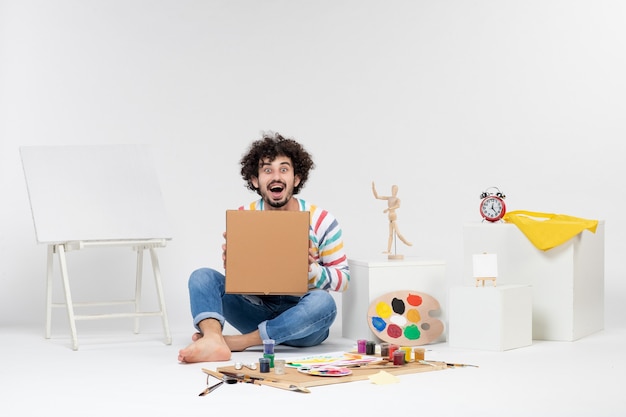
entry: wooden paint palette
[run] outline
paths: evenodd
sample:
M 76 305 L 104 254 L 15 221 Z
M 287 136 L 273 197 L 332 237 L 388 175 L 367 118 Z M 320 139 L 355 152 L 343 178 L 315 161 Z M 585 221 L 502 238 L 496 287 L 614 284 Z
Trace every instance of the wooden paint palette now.
M 370 303 L 367 317 L 369 326 L 372 332 L 383 341 L 403 346 L 412 346 L 428 344 L 440 337 L 444 328 L 443 322 L 434 317 L 440 310 L 439 302 L 433 297 L 427 294 L 415 291 L 404 290 L 387 293 L 377 298 Z

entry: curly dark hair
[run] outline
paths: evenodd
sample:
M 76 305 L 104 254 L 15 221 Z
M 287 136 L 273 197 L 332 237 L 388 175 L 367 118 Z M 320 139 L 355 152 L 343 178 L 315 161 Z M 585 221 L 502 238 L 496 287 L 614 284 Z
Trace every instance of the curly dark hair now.
M 304 148 L 301 144 L 292 139 L 283 137 L 278 133 L 269 132 L 263 134 L 262 138 L 253 142 L 250 146 L 247 152 L 240 161 L 242 178 L 246 181 L 246 188 L 256 192 L 260 195 L 260 191 L 250 182 L 252 177 L 258 178 L 260 165 L 260 162 L 266 158 L 272 161 L 278 156 L 285 156 L 290 158 L 294 168 L 294 174 L 300 178 L 299 185 L 295 187 L 293 193 L 297 195 L 307 181 L 310 170 L 315 168 L 315 165 L 310 154 Z

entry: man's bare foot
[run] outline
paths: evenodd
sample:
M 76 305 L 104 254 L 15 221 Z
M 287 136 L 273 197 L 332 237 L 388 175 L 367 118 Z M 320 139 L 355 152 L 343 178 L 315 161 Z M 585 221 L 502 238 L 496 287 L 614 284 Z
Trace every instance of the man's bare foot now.
M 250 333 L 240 335 L 224 336 L 225 343 L 227 344 L 231 351 L 235 352 L 239 352 L 253 346 L 257 346 L 263 343 L 261 339 L 260 334 L 258 330 Z
M 222 335 L 222 330 L 220 322 L 214 319 L 207 319 L 200 322 L 199 326 L 202 333 L 197 333 L 192 336 L 192 343 L 185 348 L 179 351 L 178 360 L 185 363 L 207 362 L 220 361 L 228 361 L 231 357 L 231 352 Z
M 221 335 L 210 334 L 199 337 L 185 348 L 179 351 L 178 360 L 185 363 L 210 362 L 219 361 L 228 361 L 231 357 L 231 351 Z

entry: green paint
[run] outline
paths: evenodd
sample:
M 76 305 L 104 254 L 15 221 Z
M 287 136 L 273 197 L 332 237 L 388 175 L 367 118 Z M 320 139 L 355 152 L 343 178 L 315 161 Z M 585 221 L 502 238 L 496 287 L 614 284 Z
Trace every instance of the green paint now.
M 413 324 L 406 327 L 405 327 L 404 331 L 404 335 L 407 339 L 412 340 L 416 340 L 420 338 L 421 334 L 417 326 Z

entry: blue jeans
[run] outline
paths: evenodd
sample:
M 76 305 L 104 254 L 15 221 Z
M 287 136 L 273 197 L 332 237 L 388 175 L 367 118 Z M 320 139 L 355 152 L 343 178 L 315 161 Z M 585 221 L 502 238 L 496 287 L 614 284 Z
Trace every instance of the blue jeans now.
M 218 320 L 223 328 L 225 320 L 243 334 L 251 332 L 258 329 L 263 340 L 272 339 L 278 344 L 300 347 L 314 346 L 320 344 L 328 337 L 330 327 L 334 321 L 337 313 L 334 298 L 325 290 L 312 290 L 301 297 L 295 296 L 256 296 L 225 293 L 225 278 L 223 274 L 210 268 L 201 268 L 192 273 L 188 281 L 191 309 L 194 325 L 199 330 L 200 321 L 210 318 Z

